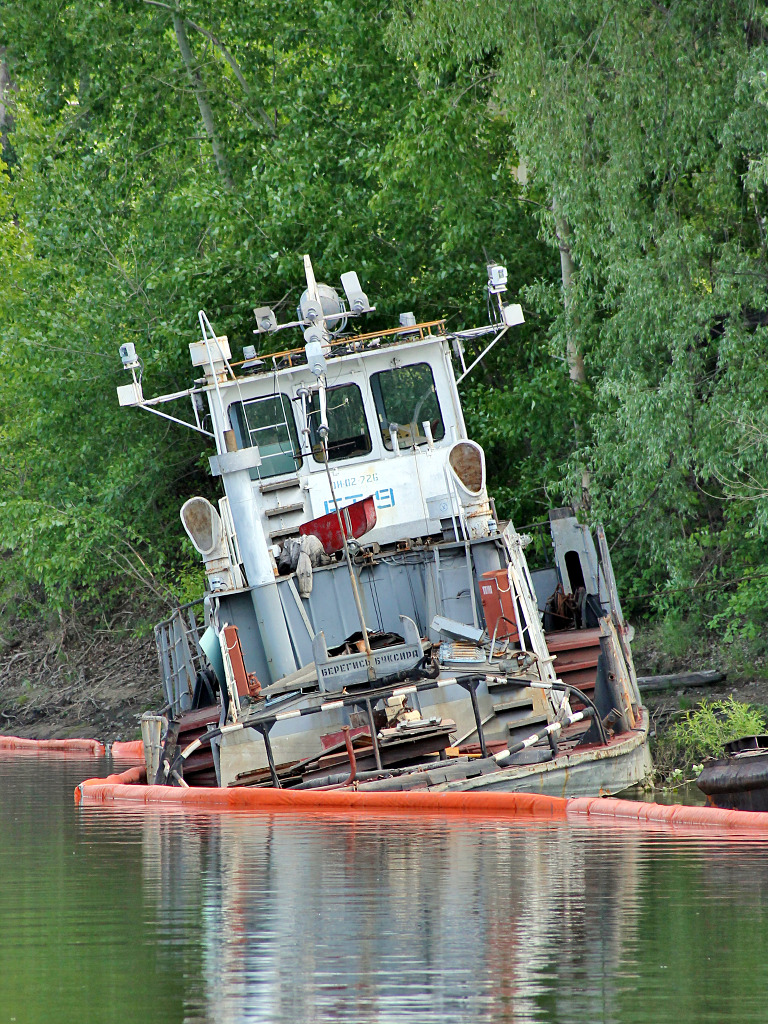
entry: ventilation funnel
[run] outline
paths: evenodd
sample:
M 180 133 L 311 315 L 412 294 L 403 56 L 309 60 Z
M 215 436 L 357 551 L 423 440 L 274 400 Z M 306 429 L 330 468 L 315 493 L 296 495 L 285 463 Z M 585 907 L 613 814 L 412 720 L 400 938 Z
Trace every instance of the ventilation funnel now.
M 487 536 L 497 528 L 491 509 L 485 486 L 486 478 L 486 470 L 484 452 L 480 445 L 471 440 L 462 440 L 453 445 L 448 456 L 448 474 L 461 507 L 460 513 L 468 538 L 473 539 Z
M 473 441 L 465 440 L 456 443 L 451 449 L 448 459 L 450 469 L 453 477 L 459 488 L 459 493 L 465 492 L 470 498 L 478 498 L 482 496 L 485 490 L 486 472 L 484 452 L 480 445 Z
M 217 511 L 207 499 L 197 496 L 186 501 L 180 511 L 180 518 L 187 534 L 195 548 L 202 555 L 211 593 L 232 588 L 237 584 L 222 521 Z

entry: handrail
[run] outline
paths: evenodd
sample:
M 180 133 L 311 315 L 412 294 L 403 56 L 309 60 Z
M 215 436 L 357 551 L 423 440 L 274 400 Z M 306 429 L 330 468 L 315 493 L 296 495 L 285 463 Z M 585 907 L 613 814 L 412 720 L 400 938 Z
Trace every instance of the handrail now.
M 418 333 L 419 340 L 423 340 L 427 331 L 426 337 L 439 337 L 444 331 L 446 321 L 443 319 L 413 325 L 401 326 L 362 334 L 350 335 L 328 342 L 330 348 L 353 345 L 379 338 L 401 335 L 412 335 Z M 304 346 L 272 353 L 266 352 L 261 354 L 259 358 L 263 359 L 276 360 L 305 354 Z M 243 366 L 248 360 L 244 360 L 237 362 L 231 362 L 229 366 L 236 367 Z M 439 334 L 432 335 L 431 327 L 441 327 Z
M 568 725 L 592 717 L 597 723 L 602 742 L 607 745 L 608 739 L 594 703 L 578 688 L 558 681 L 553 684 L 500 675 L 476 674 L 438 678 L 409 682 L 406 672 L 402 674 L 407 678 L 398 680 L 408 685 L 392 685 L 345 695 L 335 700 L 326 701 L 316 706 L 295 709 L 262 716 L 249 721 L 241 721 L 214 729 L 197 738 L 180 753 L 181 761 L 185 760 L 204 745 L 220 735 L 251 728 L 261 732 L 266 746 L 273 782 L 276 778 L 268 735 L 269 731 L 277 722 L 315 714 L 390 696 L 402 696 L 451 685 L 460 685 L 469 691 L 482 751 L 485 744 L 476 693 L 479 683 L 490 680 L 503 680 L 512 685 L 548 690 L 557 689 L 576 694 L 587 706 L 588 711 L 575 713 L 556 723 L 551 723 L 543 733 L 549 735 Z M 503 750 L 491 756 L 498 761 L 517 751 L 517 747 Z

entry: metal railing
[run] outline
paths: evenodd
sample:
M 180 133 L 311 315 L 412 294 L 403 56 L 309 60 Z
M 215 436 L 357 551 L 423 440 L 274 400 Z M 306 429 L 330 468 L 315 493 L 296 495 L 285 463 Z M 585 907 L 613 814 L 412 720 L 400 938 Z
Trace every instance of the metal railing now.
M 200 645 L 200 627 L 197 622 L 202 610 L 203 598 L 176 608 L 171 617 L 157 624 L 154 629 L 161 678 L 166 701 L 175 717 L 191 707 L 197 675 L 206 663 L 204 654 Z M 198 609 L 197 617 L 194 609 Z

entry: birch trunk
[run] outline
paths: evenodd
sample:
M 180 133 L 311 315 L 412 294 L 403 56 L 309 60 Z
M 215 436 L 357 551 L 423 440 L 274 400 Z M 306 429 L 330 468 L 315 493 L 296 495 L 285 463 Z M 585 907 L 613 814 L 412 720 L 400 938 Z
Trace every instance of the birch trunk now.
M 173 17 L 174 30 L 181 55 L 187 71 L 188 76 L 194 90 L 204 127 L 211 144 L 219 175 L 227 187 L 232 189 L 234 184 L 229 171 L 228 164 L 216 132 L 213 113 L 209 103 L 206 89 L 197 63 L 192 52 L 187 33 L 185 21 L 181 14 L 174 12 Z
M 570 235 L 570 228 L 566 220 L 558 212 L 556 203 L 553 199 L 552 207 L 560 254 L 561 270 L 566 327 L 566 358 L 570 378 L 576 385 L 585 386 L 587 381 L 583 355 L 575 335 L 572 297 L 574 280 L 576 269 L 569 241 Z M 581 466 L 581 493 L 574 502 L 576 508 L 589 507 L 591 483 L 589 469 L 585 466 Z M 583 437 L 581 426 L 574 419 L 574 432 L 577 443 L 580 443 Z

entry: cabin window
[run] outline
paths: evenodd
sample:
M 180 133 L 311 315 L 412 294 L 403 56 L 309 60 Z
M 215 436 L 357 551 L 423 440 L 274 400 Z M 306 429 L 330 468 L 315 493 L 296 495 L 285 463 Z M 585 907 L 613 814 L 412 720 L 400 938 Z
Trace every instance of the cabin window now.
M 446 435 L 431 368 L 424 362 L 372 374 L 371 385 L 377 412 L 384 447 L 392 451 L 391 429 L 397 429 L 398 445 L 404 447 L 427 443 L 423 425 L 425 421 L 429 422 L 433 439 L 439 441 Z
M 258 446 L 262 461 L 261 466 L 250 471 L 252 480 L 295 472 L 301 460 L 295 422 L 290 399 L 282 393 L 248 401 L 231 403 L 229 413 L 238 448 Z
M 326 393 L 327 418 L 329 430 L 328 443 L 328 454 L 330 462 L 366 455 L 372 451 L 372 444 L 360 389 L 356 384 L 351 383 L 328 389 Z M 318 463 L 324 461 L 323 442 L 317 431 L 320 425 L 320 408 L 318 395 L 315 391 L 312 395 L 308 410 L 310 441 L 313 456 Z

